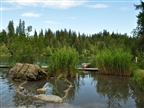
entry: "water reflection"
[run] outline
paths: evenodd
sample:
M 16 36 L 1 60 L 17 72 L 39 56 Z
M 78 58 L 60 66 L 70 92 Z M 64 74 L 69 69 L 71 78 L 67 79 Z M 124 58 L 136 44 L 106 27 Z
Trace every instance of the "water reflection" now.
M 99 75 L 98 73 L 94 72 L 86 73 L 82 73 L 75 78 L 73 79 L 67 79 L 73 84 L 73 88 L 71 88 L 66 99 L 63 104 L 53 104 L 37 100 L 29 97 L 27 98 L 21 96 L 15 93 L 16 88 L 19 86 L 20 82 L 14 82 L 13 80 L 7 79 L 5 78 L 8 71 L 8 69 L 0 69 L 0 76 L 1 86 L 0 90 L 2 92 L 0 93 L 1 99 L 1 106 L 4 107 L 22 107 L 20 106 L 27 107 L 50 107 L 48 106 L 55 107 L 67 107 L 78 108 L 76 107 L 82 108 L 86 108 L 90 107 L 95 108 L 99 107 L 100 108 L 128 108 L 126 107 L 135 108 L 143 108 L 144 106 L 144 100 L 143 95 L 144 97 L 144 92 L 133 82 L 132 82 L 130 78 L 124 77 L 113 76 Z M 31 95 L 40 94 L 40 93 L 36 91 L 38 88 L 45 87 L 49 89 L 44 93 L 47 94 L 55 94 L 53 91 L 54 87 L 58 92 L 59 93 L 55 95 L 59 95 L 61 97 L 65 96 L 63 91 L 67 89 L 69 84 L 63 80 L 49 79 L 50 80 L 45 80 L 39 81 L 29 82 L 24 85 L 25 91 L 24 89 L 23 93 Z
M 59 93 L 55 95 L 60 95 L 58 96 L 62 97 L 64 96 L 64 92 L 63 91 L 67 89 L 69 84 L 70 83 L 65 82 L 64 80 L 50 79 L 48 80 L 35 81 L 31 82 L 33 81 L 27 82 L 24 86 L 24 91 L 21 91 L 25 94 L 32 95 L 42 94 L 36 91 L 38 90 L 36 89 L 40 88 L 45 87 L 49 89 L 43 94 L 54 94 L 53 91 L 54 86 L 57 90 L 58 92 Z M 23 106 L 27 106 L 27 107 L 31 105 L 38 106 L 42 106 L 48 104 L 48 103 L 38 100 L 34 99 L 31 97 L 27 97 L 27 98 L 22 96 L 18 94 L 13 90 L 14 94 L 12 97 L 13 98 L 12 101 L 14 102 L 14 106 L 18 107 Z M 71 101 L 73 101 L 75 96 L 75 93 L 73 88 L 71 88 L 69 92 L 69 94 L 66 99 L 66 100 Z M 8 79 L 7 85 L 9 85 L 9 89 L 8 87 L 9 90 L 11 86 L 12 83 L 14 87 L 15 85 L 15 91 L 18 86 L 19 86 L 21 82 L 16 82 L 12 80 Z
M 97 91 L 95 91 L 99 93 L 101 97 L 107 97 L 108 99 L 107 104 L 109 105 L 106 107 L 110 108 L 114 107 L 116 108 L 120 108 L 122 107 L 121 104 L 124 105 L 125 105 L 130 95 L 131 95 L 129 85 L 129 80 L 128 78 L 113 76 L 106 77 L 102 76 L 100 76 L 97 78 L 98 82 L 96 86 L 97 90 L 96 88 Z
M 143 99 L 144 92 L 133 82 L 132 82 L 130 78 L 124 77 L 114 76 L 98 75 L 91 74 L 91 78 L 92 76 L 94 80 L 97 80 L 96 91 L 98 94 L 99 92 L 100 98 L 107 98 L 107 108 L 117 108 L 130 107 L 143 108 L 144 106 L 144 97 Z M 135 104 L 134 102 L 135 100 Z
M 131 84 L 130 89 L 131 87 L 131 97 L 135 100 L 135 104 L 136 108 L 144 108 L 144 91 L 139 88 L 139 86 L 137 86 L 136 82 L 135 84 Z

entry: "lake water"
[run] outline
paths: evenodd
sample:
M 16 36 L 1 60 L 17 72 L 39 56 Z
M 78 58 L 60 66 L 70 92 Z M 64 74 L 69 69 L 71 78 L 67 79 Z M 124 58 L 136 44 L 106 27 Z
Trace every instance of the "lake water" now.
M 64 103 L 60 104 L 45 102 L 29 98 L 22 97 L 22 96 L 17 94 L 15 91 L 20 83 L 21 82 L 15 82 L 6 78 L 6 73 L 10 70 L 8 69 L 2 69 L 1 67 L 0 72 L 0 107 L 3 108 L 11 107 L 14 108 L 16 107 L 21 108 L 144 108 L 144 91 L 141 90 L 130 78 L 126 77 L 111 76 L 103 75 L 99 75 L 98 72 L 94 72 L 82 73 L 80 75 L 73 79 L 67 79 L 72 82 L 73 86 L 73 88 L 71 88 L 67 97 L 64 101 Z M 24 85 L 25 88 L 23 92 L 26 94 L 30 94 L 31 95 L 36 94 L 40 94 L 36 91 L 38 87 L 39 88 L 44 87 L 48 88 L 48 89 L 45 94 L 55 94 L 52 89 L 56 88 L 58 92 L 57 96 L 58 94 L 61 98 L 64 94 L 63 90 L 67 89 L 67 83 L 66 83 L 62 80 L 48 79 L 50 80 L 45 80 L 33 82 L 29 82 Z

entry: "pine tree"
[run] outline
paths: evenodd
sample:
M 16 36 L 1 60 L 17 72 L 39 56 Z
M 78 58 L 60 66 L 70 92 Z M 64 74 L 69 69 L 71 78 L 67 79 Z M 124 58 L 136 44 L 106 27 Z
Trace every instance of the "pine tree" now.
M 134 28 L 134 33 L 135 31 L 138 38 L 139 36 L 139 43 L 138 41 L 139 46 L 139 50 L 144 51 L 144 3 L 142 0 L 139 2 L 142 2 L 138 5 L 134 5 L 136 10 L 141 10 L 137 16 L 137 26 L 135 30 Z
M 6 30 L 5 32 L 4 28 L 0 34 L 0 44 L 3 43 L 5 43 L 7 46 L 7 42 L 8 40 Z
M 9 21 L 8 28 L 8 35 L 9 39 L 14 37 L 15 34 L 14 25 L 13 21 Z

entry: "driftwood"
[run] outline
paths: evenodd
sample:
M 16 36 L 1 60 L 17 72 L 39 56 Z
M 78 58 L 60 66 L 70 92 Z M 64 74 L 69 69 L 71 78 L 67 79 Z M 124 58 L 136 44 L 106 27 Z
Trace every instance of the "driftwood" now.
M 16 91 L 18 94 L 23 96 L 26 97 L 30 96 L 31 95 L 26 95 L 21 92 L 23 87 L 22 86 L 28 82 L 26 81 L 25 81 L 19 85 Z
M 71 82 L 66 79 L 64 80 L 70 84 L 67 89 L 62 92 L 65 92 L 65 94 L 62 98 L 63 100 L 67 97 L 69 90 L 73 87 Z
M 19 85 L 16 91 L 16 93 L 17 93 L 22 96 L 25 97 L 30 97 L 44 101 L 52 102 L 57 103 L 62 103 L 64 99 L 66 99 L 67 96 L 70 89 L 73 87 L 71 82 L 66 79 L 64 80 L 70 84 L 70 86 L 69 84 L 67 89 L 63 91 L 65 94 L 61 99 L 59 96 L 53 95 L 40 94 L 38 95 L 28 95 L 27 93 L 27 95 L 21 92 L 24 88 L 23 85 L 27 83 L 27 81 L 25 81 Z
M 29 94 L 25 95 L 25 94 L 21 92 L 21 88 L 24 88 L 22 86 L 28 82 L 26 81 L 25 81 L 19 85 L 16 91 L 16 93 L 17 93 L 22 96 L 25 97 L 30 97 L 40 100 L 50 102 L 58 103 L 62 103 L 63 101 L 63 99 L 58 96 L 54 95 L 38 94 L 40 95 L 27 95 Z

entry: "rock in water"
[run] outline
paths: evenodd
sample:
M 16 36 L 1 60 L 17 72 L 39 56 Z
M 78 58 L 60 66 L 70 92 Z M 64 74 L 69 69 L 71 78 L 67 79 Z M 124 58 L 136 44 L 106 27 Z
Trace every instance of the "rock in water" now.
M 40 88 L 36 90 L 39 92 L 46 92 L 47 88 Z
M 38 99 L 41 100 L 48 102 L 61 103 L 63 102 L 63 99 L 58 96 L 54 95 L 48 95 L 44 94 L 40 94 L 38 95 L 34 95 L 33 97 Z
M 10 70 L 7 76 L 7 78 L 17 79 L 28 80 L 34 81 L 37 80 L 46 79 L 48 76 L 46 72 L 38 66 L 39 65 L 25 63 L 25 64 L 20 63 L 16 63 Z

